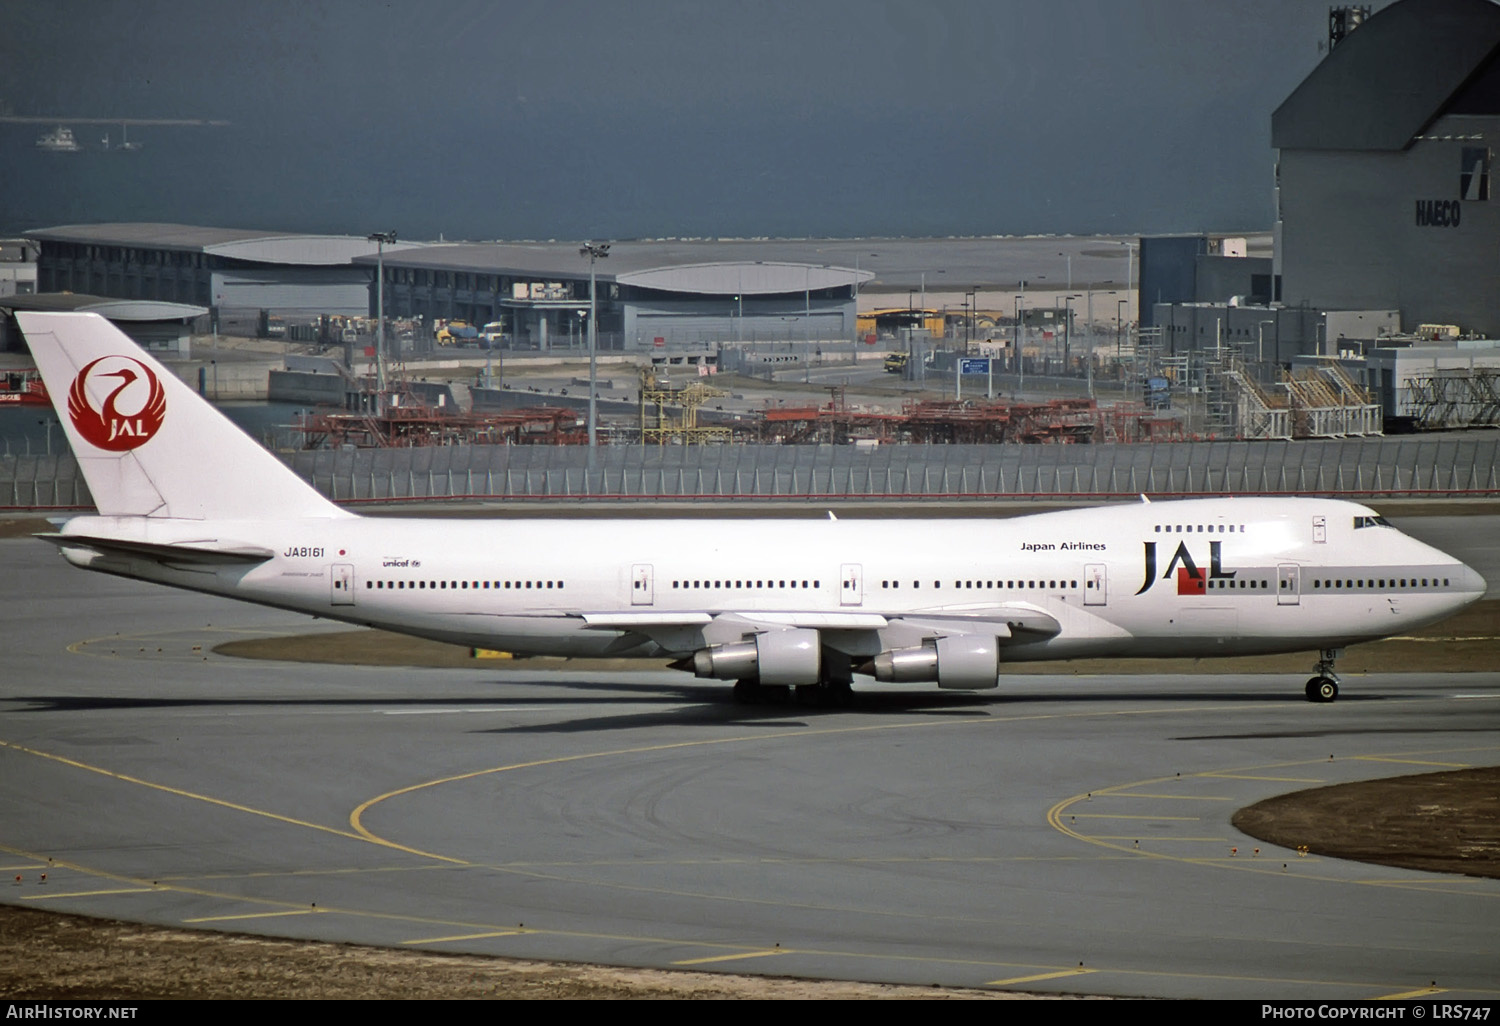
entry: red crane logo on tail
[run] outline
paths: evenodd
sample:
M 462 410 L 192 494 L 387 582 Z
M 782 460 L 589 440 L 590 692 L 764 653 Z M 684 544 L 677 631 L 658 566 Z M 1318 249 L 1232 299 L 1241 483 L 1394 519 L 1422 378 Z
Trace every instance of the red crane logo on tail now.
M 68 415 L 82 437 L 95 447 L 109 451 L 122 452 L 133 449 L 150 440 L 162 425 L 166 411 L 165 390 L 155 374 L 140 361 L 124 356 L 108 356 L 92 361 L 78 374 L 68 392 Z M 96 405 L 94 396 L 103 395 L 103 403 Z M 119 379 L 117 384 L 105 379 Z

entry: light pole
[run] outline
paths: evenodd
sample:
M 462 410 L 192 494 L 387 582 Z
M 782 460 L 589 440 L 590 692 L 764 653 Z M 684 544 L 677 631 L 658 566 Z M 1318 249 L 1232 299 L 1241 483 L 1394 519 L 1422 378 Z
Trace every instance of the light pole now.
M 1024 372 L 1022 332 L 1021 330 L 1023 294 L 1018 294 L 1015 300 L 1015 367 L 1018 373 L 1018 381 L 1015 398 L 1019 399 L 1024 385 Z
M 1064 296 L 1064 358 L 1063 375 L 1068 377 L 1071 367 L 1070 353 L 1071 313 L 1071 302 L 1080 297 L 1076 295 Z
M 371 233 L 366 240 L 377 242 L 377 316 L 376 361 L 377 386 L 376 409 L 377 414 L 383 413 L 386 386 L 384 360 L 383 246 L 387 244 L 395 244 L 397 237 L 396 231 Z
M 1122 337 L 1123 309 L 1128 304 L 1128 299 L 1117 300 L 1117 365 L 1122 357 Z
M 966 294 L 967 301 L 968 317 L 966 327 L 966 340 L 965 353 L 967 354 L 974 340 L 977 315 L 977 294 L 980 287 L 977 286 Z
M 1263 350 L 1264 344 L 1264 327 L 1269 324 L 1274 326 L 1276 322 L 1272 320 L 1262 320 L 1258 322 L 1259 338 L 1257 352 L 1257 364 L 1264 362 Z
M 580 256 L 588 256 L 590 273 L 590 299 L 588 324 L 589 381 L 587 424 L 588 468 L 591 474 L 594 468 L 596 444 L 596 371 L 597 327 L 596 284 L 595 261 L 608 256 L 610 245 L 587 242 L 580 249 Z

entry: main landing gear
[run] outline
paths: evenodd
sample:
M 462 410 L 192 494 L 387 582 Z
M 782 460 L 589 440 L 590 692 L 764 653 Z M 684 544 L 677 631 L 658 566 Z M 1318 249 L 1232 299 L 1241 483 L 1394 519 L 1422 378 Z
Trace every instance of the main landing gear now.
M 806 685 L 798 687 L 763 685 L 753 679 L 743 679 L 736 682 L 733 689 L 733 697 L 736 704 L 747 705 L 798 706 L 820 708 L 835 708 L 847 706 L 853 701 L 853 692 L 848 681 L 824 680 L 815 685 Z
M 1321 657 L 1315 667 L 1315 676 L 1308 680 L 1305 690 L 1308 701 L 1320 703 L 1331 703 L 1337 699 L 1339 688 L 1339 679 L 1334 670 L 1335 659 L 1342 654 L 1342 649 L 1327 649 L 1320 652 Z

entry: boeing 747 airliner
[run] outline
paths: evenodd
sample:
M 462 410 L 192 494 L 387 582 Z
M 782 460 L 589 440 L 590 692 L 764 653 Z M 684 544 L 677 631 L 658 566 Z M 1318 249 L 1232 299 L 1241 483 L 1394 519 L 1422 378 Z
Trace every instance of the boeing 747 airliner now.
M 1001 662 L 1085 657 L 1206 656 L 1302 651 L 1321 653 L 1306 697 L 1328 703 L 1339 693 L 1333 662 L 1344 646 L 1405 632 L 1448 616 L 1484 594 L 1485 581 L 1464 563 L 1398 531 L 1367 506 L 1333 499 L 1244 497 L 1151 502 L 987 520 L 936 521 L 763 519 L 457 521 L 360 517 L 331 503 L 97 314 L 16 313 L 98 507 L 98 515 L 76 516 L 48 538 L 74 566 L 448 642 L 527 654 L 667 657 L 701 677 L 735 681 L 737 696 L 752 700 L 770 687 L 819 688 L 824 696 L 843 693 L 857 674 L 894 684 L 930 682 L 949 689 L 993 689 Z

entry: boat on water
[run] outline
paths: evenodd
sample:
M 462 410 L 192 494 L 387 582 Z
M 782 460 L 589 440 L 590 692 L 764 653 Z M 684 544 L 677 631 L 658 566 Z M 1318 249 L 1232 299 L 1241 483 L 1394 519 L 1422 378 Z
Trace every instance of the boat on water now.
M 36 142 L 36 147 L 41 150 L 52 152 L 77 152 L 82 149 L 71 128 L 64 126 L 59 126 L 39 137 Z
M 107 131 L 101 141 L 104 150 L 108 151 L 112 150 L 123 152 L 137 152 L 141 150 L 143 144 L 137 141 L 133 142 L 128 139 L 128 126 L 122 123 L 121 141 L 117 144 L 111 145 L 111 137 Z

